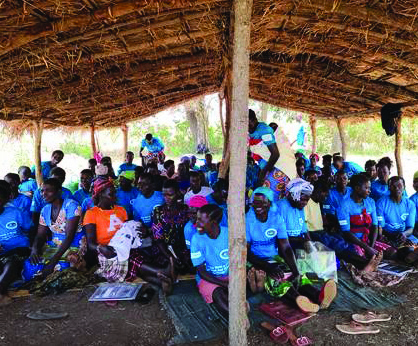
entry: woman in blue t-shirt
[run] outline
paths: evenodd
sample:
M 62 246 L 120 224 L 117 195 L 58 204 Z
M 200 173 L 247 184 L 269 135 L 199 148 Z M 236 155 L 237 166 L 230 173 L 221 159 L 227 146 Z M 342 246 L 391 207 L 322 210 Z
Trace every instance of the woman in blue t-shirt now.
M 6 305 L 12 301 L 10 297 L 8 297 L 7 292 L 9 285 L 18 278 L 22 270 L 23 261 L 29 256 L 29 242 L 28 238 L 22 231 L 25 226 L 24 218 L 20 209 L 13 206 L 7 206 L 11 193 L 10 185 L 5 180 L 0 180 L 0 306 Z
M 62 199 L 61 194 L 62 190 L 60 181 L 51 177 L 45 181 L 42 188 L 42 195 L 47 204 L 42 209 L 37 234 L 32 247 L 30 260 L 32 264 L 38 264 L 42 262 L 41 256 L 45 257 L 45 265 L 42 271 L 44 277 L 56 270 L 61 270 L 70 266 L 70 259 L 72 264 L 80 264 L 83 260 L 86 249 L 86 238 L 80 222 L 81 208 L 76 200 L 70 199 Z M 48 232 L 52 232 L 52 240 L 47 241 Z M 41 251 L 46 242 L 48 242 L 45 251 Z

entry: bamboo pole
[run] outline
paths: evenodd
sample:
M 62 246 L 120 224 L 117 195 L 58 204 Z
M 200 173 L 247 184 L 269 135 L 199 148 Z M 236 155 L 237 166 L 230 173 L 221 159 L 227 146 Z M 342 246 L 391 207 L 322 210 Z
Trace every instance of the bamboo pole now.
M 92 151 L 92 155 L 94 158 L 97 153 L 97 150 L 95 138 L 95 128 L 94 123 L 92 123 L 90 129 L 91 148 Z
M 338 119 L 337 120 L 337 125 L 341 142 L 341 151 L 343 159 L 346 160 L 347 149 L 346 148 L 346 140 L 342 122 L 342 119 L 340 118 Z
M 123 133 L 123 157 L 125 157 L 125 155 L 128 150 L 128 128 L 126 124 L 125 124 L 121 126 L 121 129 Z
M 35 121 L 33 121 L 35 139 L 34 144 L 35 167 L 35 172 L 36 180 L 38 187 L 41 187 L 43 183 L 43 180 L 41 164 L 41 150 L 42 138 L 43 126 L 43 122 L 42 118 L 39 122 Z
M 316 153 L 317 149 L 317 130 L 316 126 L 317 124 L 316 119 L 314 116 L 310 116 L 309 121 L 311 129 L 312 137 L 312 153 Z
M 246 309 L 246 257 L 247 253 L 245 219 L 245 195 L 247 152 L 248 122 L 249 76 L 249 51 L 251 26 L 252 0 L 234 0 L 234 29 L 232 71 L 232 105 L 230 135 L 230 147 L 234 153 L 230 159 L 230 171 L 228 205 L 229 249 L 229 346 L 247 345 L 246 324 L 247 320 Z
M 402 139 L 402 126 L 401 128 L 402 120 L 402 116 L 400 116 L 397 122 L 397 129 L 395 135 L 395 156 L 398 175 L 399 176 L 403 176 L 403 171 L 401 155 Z

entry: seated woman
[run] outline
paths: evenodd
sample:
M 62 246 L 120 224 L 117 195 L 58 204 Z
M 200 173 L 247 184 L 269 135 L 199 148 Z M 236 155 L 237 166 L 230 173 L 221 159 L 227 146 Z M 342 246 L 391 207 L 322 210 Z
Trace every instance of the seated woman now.
M 377 179 L 371 182 L 371 190 L 370 197 L 376 202 L 382 197 L 390 194 L 388 184 L 389 178 L 391 173 L 391 169 L 393 164 L 392 160 L 388 157 L 382 157 L 378 162 L 376 166 L 377 170 Z
M 190 249 L 192 236 L 193 237 L 197 232 L 196 223 L 198 210 L 203 206 L 208 204 L 208 202 L 205 197 L 197 195 L 192 197 L 189 202 L 189 217 L 190 219 L 186 224 L 184 228 L 184 233 L 185 241 L 187 249 Z
M 0 307 L 12 302 L 11 298 L 7 295 L 8 288 L 14 281 L 18 279 L 22 271 L 23 263 L 30 253 L 29 246 L 29 239 L 25 234 L 28 230 L 25 229 L 27 224 L 21 210 L 13 206 L 7 206 L 11 193 L 10 185 L 5 180 L 0 180 Z
M 179 190 L 178 183 L 174 180 L 167 180 L 164 184 L 163 188 L 164 204 L 160 206 L 155 206 L 153 214 L 153 224 L 152 226 L 153 238 L 159 249 L 164 256 L 166 264 L 171 258 L 174 262 L 176 270 L 182 273 L 188 273 L 192 267 L 190 260 L 190 253 L 186 246 L 184 235 L 184 228 L 189 219 L 189 212 L 188 207 L 184 204 L 179 202 Z
M 96 251 L 98 255 L 99 262 L 101 269 L 99 269 L 100 275 L 104 277 L 109 281 L 115 281 L 132 280 L 139 276 L 145 280 L 162 286 L 166 293 L 170 291 L 172 282 L 169 276 L 171 272 L 171 268 L 167 266 L 166 270 L 160 269 L 152 265 L 154 258 L 158 253 L 154 253 L 144 254 L 143 249 L 133 249 L 130 253 L 128 262 L 128 266 L 113 266 L 109 269 L 109 264 L 107 260 L 116 256 L 114 249 L 108 245 L 110 241 L 117 231 L 121 228 L 123 223 L 128 219 L 126 211 L 123 207 L 116 205 L 116 191 L 112 182 L 108 179 L 95 180 L 93 195 L 95 207 L 88 210 L 84 218 L 84 223 L 86 230 L 89 249 Z
M 317 172 L 319 178 L 320 175 L 321 177 L 322 172 L 321 169 L 317 164 L 319 161 L 319 155 L 315 153 L 313 153 L 309 156 L 309 160 L 310 164 L 308 168 L 307 166 L 307 170 L 313 170 Z
M 405 183 L 403 177 L 395 176 L 389 179 L 388 183 L 390 195 L 381 197 L 376 205 L 379 226 L 382 230 L 383 240 L 398 250 L 397 254 L 399 259 L 404 260 L 410 264 L 418 260 L 418 255 L 414 253 L 414 244 L 418 244 L 418 239 L 413 235 L 416 213 L 415 206 L 412 201 L 407 198 L 403 195 L 405 188 Z
M 336 295 L 336 286 L 333 280 L 328 281 L 321 291 L 314 288 L 306 276 L 300 277 L 293 250 L 289 243 L 286 228 L 286 223 L 277 211 L 277 207 L 273 204 L 274 196 L 272 191 L 265 187 L 255 189 L 252 209 L 246 214 L 246 226 L 248 250 L 247 259 L 253 266 L 248 273 L 248 281 L 253 292 L 262 291 L 265 287 L 270 294 L 288 301 L 293 305 L 297 305 L 304 312 L 317 312 L 320 308 L 327 308 Z M 278 262 L 280 256 L 280 262 L 284 261 L 292 273 L 290 277 L 284 278 L 284 273 Z M 267 273 L 266 285 L 264 279 Z M 296 288 L 293 283 L 297 284 Z
M 348 243 L 353 245 L 354 251 L 362 257 L 371 258 L 381 252 L 387 257 L 392 257 L 393 251 L 389 245 L 376 241 L 378 234 L 377 228 L 378 224 L 375 202 L 369 197 L 370 191 L 370 178 L 365 174 L 356 174 L 351 179 L 351 183 L 352 191 L 350 197 L 342 202 L 340 206 L 337 210 L 337 217 L 344 237 Z
M 286 198 L 281 200 L 277 203 L 279 215 L 283 218 L 289 241 L 293 249 L 299 249 L 304 247 L 304 243 L 311 240 L 306 226 L 304 210 L 308 202 L 313 191 L 313 186 L 308 182 L 299 178 L 297 178 L 290 181 L 286 186 L 287 194 Z
M 132 201 L 136 199 L 139 194 L 139 190 L 137 188 L 132 186 L 134 179 L 134 171 L 122 171 L 119 177 L 119 187 L 116 191 L 116 204 L 124 207 L 128 215 L 129 219 L 133 219 L 133 212 Z
M 30 260 L 32 264 L 40 264 L 43 257 L 45 260 L 45 265 L 42 271 L 43 278 L 47 276 L 57 269 L 57 264 L 60 264 L 59 270 L 70 267 L 70 260 L 73 265 L 81 264 L 86 250 L 86 242 L 85 235 L 80 223 L 81 208 L 75 200 L 62 198 L 61 182 L 53 177 L 45 181 L 42 187 L 42 194 L 43 198 L 47 204 L 43 207 L 41 212 L 37 234 L 32 247 Z M 49 242 L 47 240 L 49 231 L 52 233 L 52 238 Z M 46 251 L 42 250 L 47 241 Z
M 211 203 L 200 208 L 197 217 L 197 229 L 199 233 L 193 236 L 191 244 L 191 259 L 197 271 L 197 280 L 199 292 L 207 303 L 214 303 L 217 308 L 223 313 L 228 314 L 228 281 L 229 265 L 228 242 L 228 228 L 220 226 L 223 212 L 221 208 Z

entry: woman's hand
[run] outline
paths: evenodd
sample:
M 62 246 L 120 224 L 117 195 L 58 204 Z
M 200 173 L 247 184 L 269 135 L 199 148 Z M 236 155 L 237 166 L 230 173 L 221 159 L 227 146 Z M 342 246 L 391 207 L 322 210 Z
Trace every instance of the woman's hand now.
M 280 280 L 284 278 L 284 273 L 277 263 L 269 263 L 269 267 L 267 271 L 268 274 L 275 279 L 280 281 Z
M 378 251 L 368 246 L 365 249 L 365 253 L 371 257 L 378 254 Z
M 109 246 L 104 246 L 98 245 L 97 247 L 97 251 L 101 254 L 108 259 L 114 258 L 117 255 L 113 247 Z

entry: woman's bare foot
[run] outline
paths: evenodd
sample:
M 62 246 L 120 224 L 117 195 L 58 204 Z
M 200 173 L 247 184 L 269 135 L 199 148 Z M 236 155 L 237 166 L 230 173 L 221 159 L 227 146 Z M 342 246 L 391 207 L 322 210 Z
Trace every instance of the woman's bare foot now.
M 2 307 L 8 305 L 12 303 L 12 297 L 11 299 L 8 295 L 4 294 L 0 294 L 0 307 Z
M 257 292 L 263 292 L 265 288 L 264 287 L 266 277 L 266 273 L 264 271 L 260 270 L 256 270 L 255 272 L 256 280 Z
M 256 279 L 255 268 L 253 267 L 248 271 L 247 278 L 249 283 L 250 289 L 252 293 L 256 293 L 257 291 L 257 286 Z
M 377 255 L 374 262 L 375 267 L 374 271 L 377 271 L 379 265 L 382 260 L 384 255 L 382 251 L 379 251 Z
M 157 276 L 161 283 L 162 288 L 165 295 L 168 295 L 172 293 L 173 286 L 172 283 L 172 279 L 169 277 L 161 273 L 158 273 Z
M 376 255 L 372 256 L 372 257 L 369 262 L 364 268 L 362 271 L 365 272 L 373 272 L 377 270 L 378 266 L 383 258 L 383 252 L 380 252 Z

